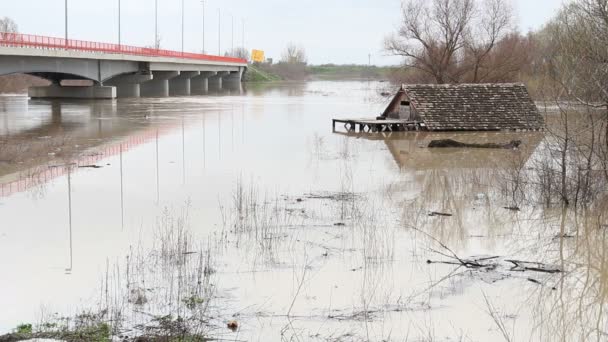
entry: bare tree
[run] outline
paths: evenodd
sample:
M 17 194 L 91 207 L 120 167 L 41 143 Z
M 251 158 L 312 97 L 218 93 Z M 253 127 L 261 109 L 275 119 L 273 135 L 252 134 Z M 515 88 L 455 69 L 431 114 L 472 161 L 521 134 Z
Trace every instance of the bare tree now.
M 507 34 L 512 31 L 513 11 L 510 5 L 503 0 L 487 0 L 482 2 L 482 7 L 477 9 L 476 14 L 479 23 L 468 27 L 464 37 L 466 53 L 467 58 L 464 62 L 471 64 L 465 67 L 470 70 L 471 75 L 468 81 L 472 83 L 484 82 L 486 76 L 499 67 L 496 63 L 488 63 L 492 56 L 492 53 L 500 42 L 507 37 Z
M 0 18 L 0 33 L 17 33 L 18 31 L 18 27 L 16 23 L 10 18 L 8 17 L 2 17 L 4 18 Z
M 457 55 L 464 47 L 464 38 L 468 25 L 474 14 L 474 4 L 472 0 L 433 0 L 432 2 L 419 0 L 408 0 L 402 7 L 403 22 L 397 34 L 387 38 L 385 42 L 385 48 L 392 54 L 404 57 L 405 66 L 417 69 L 429 75 L 438 83 L 443 83 L 456 81 L 458 72 L 455 67 L 457 63 Z
M 250 60 L 250 55 L 249 51 L 245 48 L 241 48 L 235 48 L 233 55 L 235 57 L 247 60 Z
M 306 53 L 303 47 L 298 46 L 293 43 L 289 43 L 285 49 L 282 55 L 281 62 L 289 64 L 307 64 L 307 58 Z
M 536 34 L 539 45 L 534 68 L 543 82 L 542 91 L 549 95 L 543 98 L 557 108 L 557 112 L 546 114 L 547 124 L 544 143 L 540 149 L 539 158 L 533 161 L 530 174 L 522 177 L 534 191 L 527 193 L 538 193 L 547 206 L 556 200 L 566 205 L 582 205 L 587 206 L 608 193 L 608 9 L 608 0 L 577 0 L 563 7 L 559 14 L 540 32 Z
M 16 39 L 16 35 L 14 34 L 18 32 L 18 27 L 17 25 L 11 18 L 7 17 L 2 17 L 4 18 L 0 18 L 0 39 L 7 40 L 14 40 Z
M 248 60 L 250 59 L 250 55 L 247 49 L 240 47 L 238 48 L 234 48 L 234 50 L 229 50 L 225 52 L 225 56 L 228 56 Z
M 504 66 L 512 65 L 513 59 L 500 59 L 496 54 L 497 48 L 513 31 L 513 11 L 505 0 L 483 0 L 479 6 L 475 0 L 407 0 L 402 7 L 403 22 L 397 33 L 385 39 L 385 49 L 391 54 L 404 57 L 404 66 L 420 71 L 427 76 L 431 82 L 440 83 L 479 82 L 486 81 L 499 62 Z
M 552 78 L 560 85 L 564 97 L 578 102 L 585 107 L 604 110 L 604 116 L 602 121 L 594 124 L 605 127 L 603 134 L 603 157 L 604 165 L 608 167 L 608 40 L 608 0 L 580 0 L 564 8 L 558 17 L 550 26 L 550 32 L 554 48 L 549 59 L 549 67 Z M 608 170 L 606 174 L 608 179 Z

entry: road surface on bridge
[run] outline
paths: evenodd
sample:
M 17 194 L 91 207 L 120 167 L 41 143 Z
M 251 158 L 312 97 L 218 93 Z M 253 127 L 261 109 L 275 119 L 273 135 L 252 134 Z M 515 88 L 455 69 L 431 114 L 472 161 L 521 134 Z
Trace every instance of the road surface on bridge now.
M 248 61 L 239 58 L 121 45 L 12 33 L 0 33 L 0 75 L 19 73 L 28 74 L 44 78 L 54 82 L 50 87 L 35 87 L 30 89 L 29 95 L 35 97 L 113 98 L 117 96 L 124 97 L 206 94 L 210 89 L 221 89 L 224 84 L 233 85 L 240 82 Z M 87 87 L 71 87 L 61 86 L 61 81 L 69 79 L 91 80 L 95 85 Z

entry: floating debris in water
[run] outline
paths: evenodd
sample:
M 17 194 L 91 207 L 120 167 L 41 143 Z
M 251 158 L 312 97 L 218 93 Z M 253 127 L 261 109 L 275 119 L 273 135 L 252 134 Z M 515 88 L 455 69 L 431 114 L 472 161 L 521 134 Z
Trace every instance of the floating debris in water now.
M 326 192 L 322 193 L 314 193 L 306 194 L 305 197 L 309 199 L 326 199 L 338 201 L 351 201 L 356 199 L 360 196 L 356 194 L 351 192 Z
M 236 320 L 232 320 L 227 323 L 227 328 L 234 332 L 237 331 L 239 326 L 237 321 Z
M 433 211 L 428 214 L 428 216 L 432 217 L 436 216 L 451 217 L 453 216 L 453 214 L 447 213 L 437 212 Z
M 517 149 L 522 144 L 522 140 L 513 140 L 508 143 L 465 143 L 453 140 L 454 139 L 441 139 L 437 140 L 432 140 L 427 147 L 432 148 L 475 148 L 498 149 Z

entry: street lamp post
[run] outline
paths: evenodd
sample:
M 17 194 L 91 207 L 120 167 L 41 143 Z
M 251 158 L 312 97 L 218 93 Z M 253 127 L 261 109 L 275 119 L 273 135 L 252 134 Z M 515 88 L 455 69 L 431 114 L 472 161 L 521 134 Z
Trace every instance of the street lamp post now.
M 121 45 L 121 0 L 118 0 L 118 42 L 119 48 Z
M 155 35 L 154 48 L 157 49 L 159 48 L 158 39 L 158 0 L 155 0 Z
M 205 0 L 201 0 L 202 8 L 202 28 L 203 30 L 202 35 L 202 52 L 204 55 L 205 51 Z
M 218 56 L 221 56 L 221 9 L 218 8 Z
M 181 11 L 182 9 L 181 16 L 181 50 L 183 56 L 184 50 L 184 11 L 184 0 L 182 0 L 182 6 Z
M 65 10 L 64 18 L 65 20 L 65 43 L 67 46 L 68 42 L 68 0 L 65 0 L 64 10 Z

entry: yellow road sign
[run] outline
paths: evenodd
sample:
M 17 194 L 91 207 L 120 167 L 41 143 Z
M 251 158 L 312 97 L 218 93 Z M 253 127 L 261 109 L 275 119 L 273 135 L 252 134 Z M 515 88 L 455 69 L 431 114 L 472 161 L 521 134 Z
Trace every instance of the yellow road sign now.
M 264 62 L 265 58 L 265 56 L 264 51 L 260 50 L 257 50 L 253 49 L 252 52 L 251 57 L 252 55 L 252 61 L 257 62 Z

